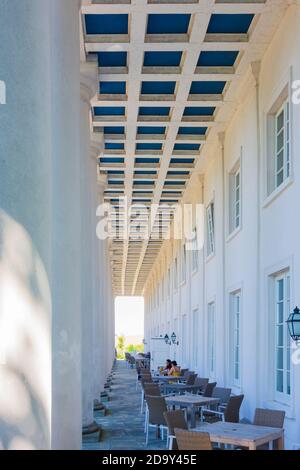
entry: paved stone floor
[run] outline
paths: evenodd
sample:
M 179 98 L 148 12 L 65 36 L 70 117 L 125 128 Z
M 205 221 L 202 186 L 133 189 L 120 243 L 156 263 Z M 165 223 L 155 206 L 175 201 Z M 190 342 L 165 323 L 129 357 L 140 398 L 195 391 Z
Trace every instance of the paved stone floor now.
M 110 394 L 110 401 L 106 403 L 107 407 L 107 413 L 105 417 L 101 416 L 99 413 L 95 413 L 95 420 L 101 425 L 102 431 L 101 441 L 99 443 L 96 435 L 84 436 L 83 445 L 83 450 L 133 450 L 144 449 L 155 450 L 166 449 L 166 442 L 156 438 L 155 428 L 150 428 L 148 446 L 145 445 L 144 422 L 144 416 L 140 412 L 140 402 L 141 396 L 140 387 L 136 391 L 136 371 L 132 369 L 127 369 L 125 361 L 117 361 L 114 371 L 114 375 L 112 387 Z

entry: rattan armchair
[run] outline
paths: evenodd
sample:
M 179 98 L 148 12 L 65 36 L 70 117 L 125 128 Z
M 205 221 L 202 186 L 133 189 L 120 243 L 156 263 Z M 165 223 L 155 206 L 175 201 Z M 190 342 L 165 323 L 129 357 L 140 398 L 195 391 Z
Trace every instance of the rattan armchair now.
M 210 439 L 209 433 L 203 432 L 198 432 L 188 431 L 176 428 L 175 429 L 175 434 L 178 447 L 179 450 L 212 450 L 212 445 Z
M 176 428 L 186 430 L 188 430 L 188 425 L 186 420 L 185 413 L 183 410 L 175 410 L 173 411 L 169 411 L 164 413 L 164 416 L 168 427 L 167 448 L 170 450 L 178 450 L 178 447 L 176 442 L 175 433 L 174 429 Z

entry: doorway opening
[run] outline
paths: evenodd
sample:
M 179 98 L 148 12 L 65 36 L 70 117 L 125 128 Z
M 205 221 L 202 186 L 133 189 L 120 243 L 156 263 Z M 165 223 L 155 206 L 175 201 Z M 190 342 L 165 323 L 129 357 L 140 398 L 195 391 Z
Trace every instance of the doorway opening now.
M 125 352 L 128 352 L 133 355 L 137 354 L 139 352 L 144 352 L 144 297 L 134 297 L 118 296 L 115 301 L 115 345 L 117 352 L 117 359 L 125 359 Z

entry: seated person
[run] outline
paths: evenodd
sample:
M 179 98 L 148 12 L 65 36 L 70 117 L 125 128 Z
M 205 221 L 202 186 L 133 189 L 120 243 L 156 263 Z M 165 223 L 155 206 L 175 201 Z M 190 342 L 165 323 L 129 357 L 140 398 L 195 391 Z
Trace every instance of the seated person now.
M 170 359 L 168 359 L 167 358 L 165 367 L 160 368 L 159 371 L 161 375 L 169 375 L 169 371 L 170 371 L 172 367 L 172 363 Z
M 180 367 L 178 366 L 176 361 L 172 361 L 171 364 L 172 364 L 171 368 L 168 373 L 169 376 L 174 376 L 179 377 L 180 375 Z

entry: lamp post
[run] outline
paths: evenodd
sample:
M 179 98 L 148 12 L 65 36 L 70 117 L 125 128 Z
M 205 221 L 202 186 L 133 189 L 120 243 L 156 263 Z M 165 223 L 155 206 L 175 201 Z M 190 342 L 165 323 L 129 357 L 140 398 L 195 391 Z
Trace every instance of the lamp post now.
M 286 322 L 288 326 L 289 333 L 291 337 L 296 343 L 298 345 L 300 342 L 300 311 L 298 307 L 296 307 L 293 312 L 289 315 L 288 319 Z

